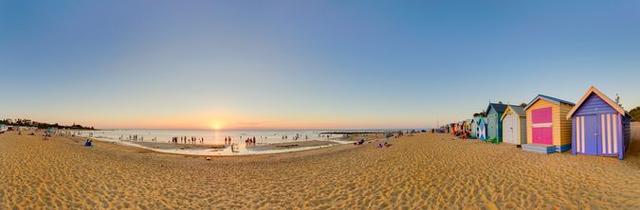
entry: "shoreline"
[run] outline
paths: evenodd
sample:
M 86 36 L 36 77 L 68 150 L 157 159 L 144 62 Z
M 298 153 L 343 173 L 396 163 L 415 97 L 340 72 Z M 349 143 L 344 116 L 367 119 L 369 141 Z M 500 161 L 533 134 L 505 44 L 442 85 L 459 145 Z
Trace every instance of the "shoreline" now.
M 235 153 L 231 151 L 231 145 L 207 144 L 181 144 L 157 142 L 149 142 L 122 140 L 110 140 L 97 137 L 91 137 L 77 136 L 73 137 L 67 136 L 62 136 L 67 138 L 85 139 L 91 139 L 95 142 L 109 143 L 125 147 L 132 147 L 158 153 L 176 155 L 203 157 L 216 157 L 239 156 L 271 155 L 278 154 L 283 154 L 316 150 L 344 145 L 351 145 L 355 142 L 354 138 L 364 138 L 360 136 L 354 136 L 347 139 L 339 140 L 305 140 L 289 142 L 275 143 L 267 143 L 250 146 L 241 147 L 242 153 Z M 363 137 L 369 141 L 378 141 L 382 139 L 370 139 L 370 137 Z

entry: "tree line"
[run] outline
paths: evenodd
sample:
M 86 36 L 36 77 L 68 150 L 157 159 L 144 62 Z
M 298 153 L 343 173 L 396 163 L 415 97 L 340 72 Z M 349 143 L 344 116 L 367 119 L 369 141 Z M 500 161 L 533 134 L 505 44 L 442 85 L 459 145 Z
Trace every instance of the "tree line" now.
M 34 121 L 27 119 L 2 119 L 4 120 L 0 120 L 0 124 L 4 124 L 10 126 L 19 126 L 32 127 L 36 127 L 40 129 L 56 128 L 57 129 L 66 129 L 87 130 L 94 130 L 94 127 L 90 127 L 79 125 L 74 123 L 73 125 L 61 125 L 58 123 L 46 123 Z
M 631 116 L 633 120 L 634 121 L 638 122 L 639 120 L 640 122 L 640 106 L 630 110 L 629 113 Z

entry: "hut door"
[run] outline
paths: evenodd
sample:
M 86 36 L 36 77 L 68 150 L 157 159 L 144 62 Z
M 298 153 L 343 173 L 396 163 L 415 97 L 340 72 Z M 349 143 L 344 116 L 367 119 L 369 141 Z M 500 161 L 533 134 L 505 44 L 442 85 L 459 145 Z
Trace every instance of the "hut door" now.
M 532 136 L 534 144 L 539 144 L 552 145 L 553 141 L 553 131 L 552 126 L 553 128 L 552 117 L 552 109 L 552 107 L 545 108 L 537 109 L 532 111 Z
M 487 138 L 486 133 L 486 127 L 487 125 L 483 122 L 485 121 L 481 121 L 478 126 L 478 130 L 477 134 L 479 139 L 484 140 L 488 139 Z
M 514 127 L 514 115 L 509 115 L 505 118 L 504 122 L 504 126 L 503 130 L 504 134 L 504 141 L 510 143 L 516 143 L 515 141 L 514 132 L 515 134 Z
M 597 137 L 596 142 L 598 142 L 597 153 L 599 155 L 609 155 L 618 154 L 619 146 L 619 140 L 621 138 L 618 131 L 620 124 L 620 120 L 619 115 L 615 114 L 601 114 L 595 117 L 598 123 L 594 126 L 598 133 Z
M 587 115 L 581 118 L 584 120 L 584 123 L 581 122 L 580 125 L 584 130 L 583 135 L 584 133 L 584 138 L 580 137 L 582 141 L 580 145 L 584 144 L 584 150 L 583 150 L 585 154 L 599 154 L 599 151 L 603 151 L 601 150 L 602 144 L 598 141 L 600 134 L 599 130 L 598 121 L 597 115 Z

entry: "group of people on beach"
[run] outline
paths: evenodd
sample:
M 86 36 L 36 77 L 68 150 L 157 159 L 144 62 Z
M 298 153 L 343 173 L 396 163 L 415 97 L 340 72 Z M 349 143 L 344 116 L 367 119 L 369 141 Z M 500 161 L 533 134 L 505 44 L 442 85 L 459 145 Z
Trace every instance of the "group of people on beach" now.
M 255 136 L 253 137 L 249 137 L 245 139 L 245 144 L 250 145 L 255 145 L 256 143 L 256 138 Z M 223 144 L 227 145 L 231 145 L 232 143 L 232 137 L 228 136 L 224 138 L 225 143 Z M 241 136 L 240 138 L 242 138 Z
M 189 138 L 190 137 L 184 136 L 180 136 L 182 137 L 172 137 L 171 143 L 175 143 L 175 144 L 179 143 L 186 144 L 195 144 L 199 142 L 199 143 L 204 144 L 204 137 L 202 137 L 198 138 L 193 136 Z
M 298 140 L 302 138 L 303 137 L 299 134 L 297 134 L 290 139 L 294 140 Z M 281 136 L 282 141 L 283 140 L 286 140 L 290 138 L 288 137 L 290 136 L 285 135 Z M 310 139 L 309 138 L 308 135 L 305 135 L 304 138 L 306 140 Z
M 248 145 L 255 145 L 256 143 L 256 137 L 254 136 L 255 137 L 251 138 L 250 137 L 245 140 L 245 144 Z
M 138 141 L 138 140 L 143 142 L 144 140 L 144 136 L 135 134 L 136 135 L 129 135 L 127 139 L 126 137 L 126 140 L 134 141 Z M 120 140 L 125 140 L 124 135 L 121 135 L 119 139 Z
M 380 143 L 378 144 L 378 148 L 382 148 L 389 147 L 392 145 L 390 144 L 389 143 L 385 141 L 384 143 Z
M 388 141 L 388 136 L 385 141 L 382 143 L 378 143 L 377 148 L 383 148 L 392 146 L 392 144 L 390 144 L 386 141 Z M 367 141 L 363 138 L 358 141 L 352 144 L 357 146 L 365 144 Z M 371 141 L 368 142 L 371 143 Z

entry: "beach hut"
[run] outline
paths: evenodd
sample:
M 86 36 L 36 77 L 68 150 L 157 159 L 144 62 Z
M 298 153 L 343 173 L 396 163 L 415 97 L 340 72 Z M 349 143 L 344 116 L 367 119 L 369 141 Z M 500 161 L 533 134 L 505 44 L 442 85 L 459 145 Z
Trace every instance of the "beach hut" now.
M 474 139 L 477 138 L 477 130 L 476 132 L 477 125 L 475 121 L 475 116 L 473 120 L 472 118 L 469 125 L 470 125 L 470 138 Z
M 476 123 L 476 130 L 477 138 L 481 140 L 487 140 L 487 128 L 486 117 L 483 115 L 482 115 L 478 117 Z
M 490 103 L 486 111 L 487 115 L 486 119 L 487 127 L 487 139 L 495 143 L 498 143 L 502 141 L 502 124 L 501 117 L 505 110 L 507 105 L 500 103 Z
M 471 133 L 472 129 L 473 119 L 468 119 L 464 121 L 464 129 L 466 133 L 468 133 L 469 136 L 467 137 L 471 137 Z
M 458 129 L 457 127 L 457 123 L 450 123 L 451 130 L 450 134 L 454 136 L 455 136 Z
M 484 116 L 483 113 L 476 113 L 472 116 L 475 117 L 472 119 L 471 128 L 471 138 L 478 138 L 478 122 L 480 119 L 480 118 Z
M 523 106 L 508 105 L 501 117 L 503 132 L 502 136 L 503 138 L 503 142 L 512 144 L 521 145 L 526 143 L 526 115 Z
M 456 134 L 454 133 L 456 133 L 458 129 L 457 128 L 457 123 L 452 123 L 450 124 L 451 130 L 451 134 L 454 135 Z
M 456 131 L 457 131 L 455 135 L 457 136 L 461 136 L 461 134 L 463 134 L 465 130 L 464 131 L 465 125 L 464 126 L 465 122 L 465 121 L 461 121 L 457 123 L 457 127 Z
M 7 131 L 8 131 L 9 128 L 3 124 L 0 124 L 0 134 L 5 133 Z
M 547 154 L 554 152 L 562 152 L 571 149 L 571 136 L 572 122 L 566 118 L 569 111 L 573 108 L 575 104 L 564 100 L 544 95 L 538 95 L 525 107 L 527 134 L 527 143 L 521 147 L 527 151 L 538 152 Z
M 608 156 L 616 156 L 622 160 L 628 147 L 630 139 L 630 117 L 626 111 L 620 106 L 618 102 L 612 100 L 596 88 L 592 86 L 587 91 L 574 108 L 572 108 L 566 118 L 572 120 L 573 131 L 572 134 L 572 152 L 574 155 L 578 154 Z

